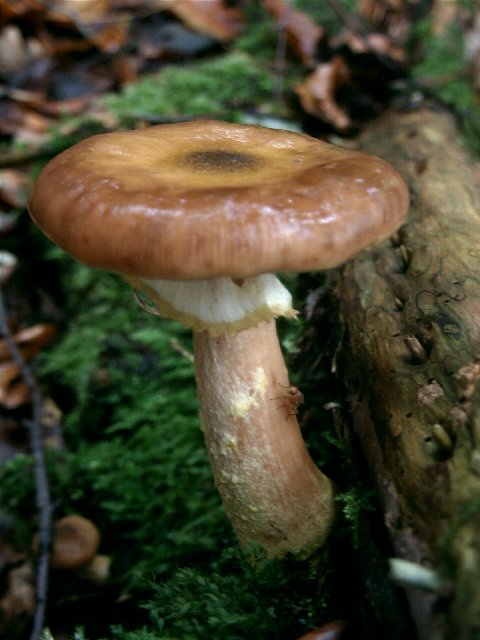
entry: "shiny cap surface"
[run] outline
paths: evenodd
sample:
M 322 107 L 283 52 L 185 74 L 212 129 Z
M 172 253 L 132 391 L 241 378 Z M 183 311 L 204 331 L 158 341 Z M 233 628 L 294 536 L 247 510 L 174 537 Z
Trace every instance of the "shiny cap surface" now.
M 32 218 L 51 239 L 83 263 L 126 275 L 172 279 L 196 279 L 226 276 L 240 278 L 273 271 L 299 272 L 336 267 L 364 248 L 391 235 L 401 223 L 408 209 L 408 190 L 401 176 L 383 160 L 355 151 L 333 146 L 305 135 L 286 131 L 215 121 L 199 120 L 185 123 L 163 125 L 132 131 L 97 135 L 78 143 L 49 162 L 36 181 L 29 205 Z

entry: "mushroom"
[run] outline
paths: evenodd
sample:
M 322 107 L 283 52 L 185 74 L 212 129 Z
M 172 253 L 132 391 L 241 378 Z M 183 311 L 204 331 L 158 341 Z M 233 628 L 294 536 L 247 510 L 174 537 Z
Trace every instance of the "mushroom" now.
M 72 514 L 56 520 L 53 525 L 53 537 L 50 561 L 50 565 L 55 569 L 62 570 L 72 570 L 80 577 L 91 583 L 102 584 L 108 580 L 110 572 L 111 558 L 97 553 L 101 540 L 101 535 L 96 525 L 90 520 L 78 514 Z M 33 551 L 38 554 L 39 546 L 38 534 L 34 536 L 33 543 Z
M 85 567 L 95 558 L 100 544 L 100 534 L 96 526 L 88 519 L 82 516 L 76 514 L 72 514 L 59 519 L 54 524 L 52 552 L 50 562 L 52 567 L 58 569 L 77 569 Z
M 51 239 L 85 264 L 121 274 L 137 290 L 147 295 L 159 315 L 174 318 L 193 329 L 196 373 L 201 419 L 215 481 L 242 547 L 259 544 L 270 558 L 291 553 L 305 557 L 325 541 L 335 516 L 333 484 L 314 464 L 304 444 L 295 414 L 301 396 L 290 386 L 274 323 L 277 316 L 295 317 L 290 293 L 272 272 L 300 272 L 336 267 L 369 245 L 388 237 L 398 228 L 407 211 L 408 193 L 402 178 L 390 165 L 375 157 L 330 145 L 302 134 L 247 125 L 201 120 L 126 132 L 103 134 L 86 139 L 53 159 L 40 174 L 30 200 L 30 215 Z

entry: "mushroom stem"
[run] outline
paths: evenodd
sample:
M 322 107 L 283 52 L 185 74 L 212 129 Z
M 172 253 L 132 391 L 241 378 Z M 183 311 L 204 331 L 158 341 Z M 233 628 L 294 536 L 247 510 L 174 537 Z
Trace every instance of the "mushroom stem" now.
M 286 368 L 277 336 L 275 321 L 271 320 L 249 329 L 213 337 L 205 331 L 194 331 L 194 342 L 197 385 L 203 430 L 216 484 L 242 547 L 259 544 L 269 557 L 280 557 L 288 553 L 306 557 L 325 541 L 334 517 L 334 494 L 332 482 L 315 466 L 305 446 L 297 420 Z

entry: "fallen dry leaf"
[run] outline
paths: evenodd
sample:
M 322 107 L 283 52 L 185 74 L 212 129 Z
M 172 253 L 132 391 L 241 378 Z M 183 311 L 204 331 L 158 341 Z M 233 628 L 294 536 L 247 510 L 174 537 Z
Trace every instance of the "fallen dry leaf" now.
M 3 24 L 7 24 L 11 21 L 23 17 L 28 14 L 42 14 L 45 10 L 45 2 L 41 0 L 4 0 L 0 5 L 0 15 Z
M 280 28 L 286 29 L 287 43 L 292 52 L 299 61 L 308 66 L 314 62 L 319 44 L 325 34 L 324 30 L 318 25 L 306 14 L 293 8 L 282 0 L 263 0 L 263 5 L 275 20 Z
M 30 401 L 30 391 L 21 374 L 21 370 L 19 366 L 11 357 L 6 340 L 0 341 L 0 369 L 0 406 L 10 410 L 16 409 L 26 404 Z M 14 335 L 13 339 L 20 351 L 21 356 L 26 363 L 32 360 L 41 348 L 51 340 L 55 332 L 55 327 L 50 324 L 38 324 L 22 330 Z
M 48 3 L 48 10 L 45 16 L 45 28 L 40 35 L 41 42 L 50 49 L 50 53 L 56 54 L 71 51 L 81 51 L 93 46 L 103 52 L 110 53 L 117 51 L 127 40 L 129 25 L 128 17 L 111 11 L 111 0 L 105 0 L 54 0 Z M 57 27 L 54 32 L 58 31 L 58 27 L 64 30 L 65 35 L 59 39 L 58 33 L 50 34 L 49 25 Z M 67 35 L 70 29 L 72 35 Z
M 72 98 L 60 100 L 47 100 L 43 91 L 32 91 L 21 89 L 5 89 L 3 93 L 17 103 L 22 105 L 26 108 L 34 111 L 34 113 L 57 117 L 64 114 L 77 115 L 83 112 L 96 96 L 94 92 L 84 94 L 80 96 Z M 42 132 L 45 125 L 45 121 L 40 120 L 40 129 Z M 109 85 L 109 81 L 106 80 L 101 89 L 106 89 Z
M 337 90 L 348 83 L 351 77 L 350 71 L 343 57 L 337 55 L 329 62 L 321 64 L 301 83 L 295 86 L 294 89 L 300 100 L 303 109 L 309 114 L 319 118 L 330 124 L 339 131 L 346 131 L 352 125 L 349 115 L 336 101 Z
M 30 397 L 30 393 L 28 388 L 20 378 L 21 372 L 17 364 L 12 361 L 0 363 L 0 406 L 10 410 L 15 409 L 27 403 Z
M 365 35 L 361 35 L 347 28 L 335 37 L 331 39 L 330 44 L 333 49 L 337 49 L 343 46 L 347 47 L 353 54 L 373 54 L 390 58 L 399 63 L 403 63 L 406 58 L 406 50 L 401 46 L 396 46 L 388 36 L 382 33 L 376 32 L 369 33 Z
M 135 80 L 143 73 L 155 71 L 164 61 L 192 57 L 212 46 L 214 37 L 225 42 L 236 37 L 243 27 L 243 14 L 231 1 L 151 0 L 147 3 L 135 0 L 24 0 L 0 0 L 1 23 L 0 34 L 0 51 L 8 50 L 8 56 L 0 56 L 0 136 L 8 142 L 21 142 L 37 148 L 49 142 L 52 125 L 64 114 L 78 114 L 95 109 L 95 98 Z M 166 7 L 184 21 L 186 26 L 165 11 Z
M 0 170 L 0 208 L 4 205 L 13 208 L 23 208 L 27 205 L 30 185 L 29 179 L 25 172 L 19 170 L 9 169 Z M 0 269 L 3 264 L 0 257 Z
M 30 399 L 30 390 L 21 378 L 21 372 L 18 366 L 12 362 L 0 363 L 0 406 L 9 410 L 13 410 L 28 403 Z
M 48 12 L 49 18 L 60 22 L 64 22 L 67 26 L 72 20 L 87 24 L 98 22 L 107 18 L 111 7 L 111 0 L 83 0 L 80 2 L 77 0 L 51 0 L 48 4 Z
M 0 100 L 0 134 L 11 136 L 18 142 L 39 145 L 47 142 L 51 137 L 49 130 L 53 123 L 52 119 L 44 115 L 38 113 L 29 107 L 10 99 L 11 100 Z
M 55 329 L 54 325 L 47 323 L 40 323 L 21 330 L 13 335 L 13 340 L 19 349 L 23 359 L 28 362 L 33 358 L 44 345 L 51 341 L 55 333 Z M 4 360 L 11 357 L 5 340 L 0 340 L 0 359 Z
M 243 29 L 244 24 L 243 15 L 241 11 L 235 7 L 231 7 L 221 0 L 203 0 L 199 2 L 198 0 L 161 0 L 159 6 L 169 11 L 175 15 L 189 27 L 202 33 L 208 34 L 215 39 L 224 42 L 228 42 L 233 40 L 239 36 Z

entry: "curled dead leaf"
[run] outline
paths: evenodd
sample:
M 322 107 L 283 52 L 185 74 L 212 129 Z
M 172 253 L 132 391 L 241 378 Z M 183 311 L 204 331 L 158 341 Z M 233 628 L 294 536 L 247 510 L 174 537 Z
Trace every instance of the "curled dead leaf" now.
M 41 0 L 10 0 L 6 2 L 2 2 L 1 7 L 1 16 L 4 24 L 8 24 L 11 21 L 24 16 L 27 14 L 42 14 L 45 10 L 45 2 Z
M 6 340 L 0 340 L 0 405 L 10 410 L 20 407 L 30 401 L 30 390 L 21 376 L 21 370 L 18 364 L 13 360 Z M 24 361 L 28 362 L 32 360 L 41 348 L 51 340 L 55 332 L 55 327 L 51 324 L 44 323 L 25 328 L 14 335 L 13 339 L 17 346 Z
M 108 15 L 111 3 L 110 0 L 82 0 L 82 3 L 77 0 L 54 0 L 49 3 L 49 10 L 48 12 L 49 18 L 68 25 L 74 20 L 87 24 L 102 20 Z
M 10 410 L 15 409 L 27 403 L 30 399 L 30 392 L 28 386 L 20 379 L 21 373 L 20 369 L 16 363 L 11 361 L 0 363 L 0 406 Z
M 79 96 L 71 98 L 56 100 L 50 100 L 46 98 L 43 91 L 30 91 L 22 89 L 7 89 L 3 92 L 6 96 L 16 103 L 32 110 L 39 118 L 41 113 L 46 116 L 58 116 L 67 114 L 71 115 L 78 114 L 84 111 L 93 100 L 95 96 L 95 92 L 92 87 L 92 92 L 87 92 Z M 48 130 L 51 125 L 51 119 L 43 123 L 40 120 L 42 132 Z M 102 84 L 106 87 L 108 83 L 106 81 Z
M 348 130 L 352 123 L 346 111 L 337 103 L 336 96 L 338 89 L 347 84 L 351 76 L 349 68 L 342 56 L 336 55 L 330 62 L 321 64 L 301 83 L 294 87 L 303 108 L 306 112 L 327 122 L 340 131 Z
M 293 8 L 282 0 L 263 0 L 263 5 L 281 28 L 285 29 L 287 39 L 287 43 L 292 52 L 299 61 L 306 65 L 310 65 L 314 62 L 318 47 L 325 34 L 324 30 L 318 25 L 306 14 Z
M 5 203 L 6 206 L 20 209 L 25 207 L 28 200 L 30 183 L 27 174 L 23 171 L 11 169 L 0 170 L 0 204 Z M 0 261 L 1 266 L 1 258 Z
M 20 370 L 17 364 L 12 361 L 8 361 L 0 363 L 0 404 L 3 404 L 6 392 L 10 384 L 19 376 Z
M 19 348 L 23 359 L 27 362 L 31 360 L 38 352 L 38 351 L 52 339 L 56 330 L 54 325 L 49 323 L 38 323 L 38 324 L 27 327 L 19 331 L 12 336 L 15 343 Z M 5 340 L 0 340 L 0 359 L 4 360 L 10 358 L 8 346 Z
M 401 46 L 395 45 L 391 38 L 382 33 L 374 32 L 362 35 L 349 29 L 345 29 L 337 36 L 330 41 L 333 48 L 346 47 L 354 54 L 372 54 L 387 57 L 398 63 L 405 63 L 406 55 L 405 49 Z
M 71 51 L 82 51 L 93 46 L 104 52 L 111 53 L 119 50 L 128 37 L 129 22 L 111 12 L 112 4 L 110 0 L 68 0 L 55 0 L 49 4 L 49 9 L 45 16 L 45 21 L 63 29 L 66 35 L 62 38 L 51 37 L 47 29 L 42 31 L 42 44 L 48 48 L 50 52 L 56 54 Z M 70 29 L 71 34 L 67 34 Z
M 223 42 L 228 42 L 233 40 L 239 36 L 243 29 L 244 23 L 243 14 L 239 9 L 230 6 L 222 0 L 211 0 L 198 2 L 198 0 L 161 0 L 159 6 L 169 11 L 175 15 L 189 27 L 202 33 L 209 35 L 213 38 Z
M 46 143 L 50 140 L 51 136 L 50 130 L 53 120 L 36 112 L 27 106 L 13 99 L 10 99 L 0 103 L 0 133 L 6 135 L 14 137 L 17 142 L 36 144 Z

